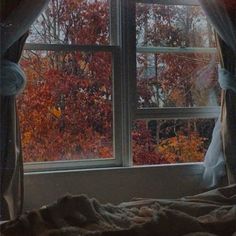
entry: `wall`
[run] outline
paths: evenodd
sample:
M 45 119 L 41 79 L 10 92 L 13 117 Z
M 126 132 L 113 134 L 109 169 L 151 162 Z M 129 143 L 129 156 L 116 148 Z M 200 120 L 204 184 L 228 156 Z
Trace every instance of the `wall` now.
M 147 167 L 119 168 L 84 170 L 61 172 L 25 173 L 25 210 L 36 208 L 49 203 L 53 202 L 60 197 L 66 194 L 80 194 L 84 193 L 91 197 L 95 197 L 102 202 L 109 202 L 118 203 L 124 201 L 128 201 L 135 197 L 152 198 L 175 198 L 198 193 L 202 191 L 201 182 L 201 178 L 203 171 L 203 164 L 188 164 L 184 165 L 159 166 Z

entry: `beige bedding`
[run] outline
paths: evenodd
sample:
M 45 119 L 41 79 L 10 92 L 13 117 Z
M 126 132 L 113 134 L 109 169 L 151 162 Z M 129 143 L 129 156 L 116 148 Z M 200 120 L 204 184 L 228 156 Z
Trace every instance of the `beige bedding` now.
M 236 185 L 226 187 L 217 189 L 198 195 L 175 200 L 141 199 L 116 205 L 108 204 L 100 204 L 96 199 L 89 199 L 86 195 L 72 196 L 67 196 L 59 200 L 55 203 L 46 207 L 26 213 L 16 220 L 5 224 L 0 228 L 1 236 L 85 236 L 83 235 L 96 236 L 118 235 L 131 236 L 135 235 L 142 236 L 178 236 L 182 235 L 189 236 L 208 236 L 214 235 L 225 236 L 236 236 Z

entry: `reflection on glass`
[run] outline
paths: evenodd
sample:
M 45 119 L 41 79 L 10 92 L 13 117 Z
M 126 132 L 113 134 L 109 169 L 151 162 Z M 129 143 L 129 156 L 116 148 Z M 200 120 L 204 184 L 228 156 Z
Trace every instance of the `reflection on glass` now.
M 157 54 L 143 53 L 137 53 L 137 89 L 138 95 L 137 100 L 139 108 L 152 107 L 190 107 L 213 106 L 218 106 L 220 99 L 220 89 L 217 77 L 217 60 L 215 54 L 197 53 L 161 53 Z
M 215 44 L 215 40 L 213 30 L 208 21 L 201 7 L 197 6 L 150 4 L 138 3 L 136 6 L 136 47 L 143 50 L 138 51 L 136 63 L 137 67 L 137 104 L 139 108 L 160 107 L 190 107 L 217 106 L 219 103 L 220 91 L 217 79 L 217 75 L 218 59 L 214 50 Z

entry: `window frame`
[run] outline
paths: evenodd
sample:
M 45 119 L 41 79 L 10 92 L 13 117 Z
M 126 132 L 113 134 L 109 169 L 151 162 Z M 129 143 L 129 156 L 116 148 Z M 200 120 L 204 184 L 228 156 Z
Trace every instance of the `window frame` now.
M 24 163 L 25 172 L 62 171 L 68 170 L 100 168 L 123 167 L 129 167 L 133 166 L 132 153 L 132 140 L 131 136 L 132 130 L 132 123 L 136 120 L 148 120 L 153 119 L 157 120 L 170 119 L 217 118 L 220 112 L 220 107 L 184 108 L 149 108 L 141 109 L 137 108 L 136 97 L 136 52 L 184 52 L 188 53 L 194 51 L 204 49 L 188 48 L 183 49 L 177 48 L 166 48 L 154 47 L 150 48 L 144 47 L 136 48 L 136 33 L 135 12 L 137 3 L 155 3 L 171 5 L 199 5 L 198 0 L 110 0 L 110 20 L 111 45 L 82 45 L 42 44 L 26 44 L 24 50 L 44 50 L 67 51 L 74 50 L 88 52 L 93 52 L 104 51 L 112 53 L 113 81 L 113 145 L 114 159 L 69 160 L 63 161 Z M 215 48 L 205 48 L 209 52 L 215 52 Z M 186 165 L 186 163 L 181 164 L 171 164 L 174 165 Z
M 134 112 L 134 120 L 144 120 L 148 121 L 153 120 L 168 120 L 172 119 L 176 120 L 179 119 L 183 120 L 188 119 L 218 119 L 220 112 L 220 106 L 191 107 L 177 107 L 157 108 L 159 107 L 151 108 L 140 108 L 136 105 Z M 206 48 L 188 47 L 184 48 L 176 47 L 152 47 L 146 46 L 148 47 L 137 47 L 135 54 L 138 53 L 191 53 L 193 52 L 214 53 L 218 52 L 216 48 Z M 135 0 L 135 4 L 141 3 L 148 4 L 176 5 L 195 6 L 200 6 L 199 0 Z M 137 84 L 137 78 L 135 77 L 133 83 Z M 181 163 L 179 164 L 172 164 L 175 165 L 180 165 L 186 163 Z M 137 96 L 135 99 L 137 105 Z M 134 87 L 137 89 L 137 86 Z M 134 92 L 137 94 L 137 91 Z
M 48 44 L 30 43 L 26 43 L 23 50 L 39 50 L 67 52 L 71 51 L 90 52 L 90 53 L 97 52 L 110 52 L 112 55 L 112 79 L 113 115 L 113 157 L 108 159 L 98 159 L 76 160 L 55 161 L 37 162 L 28 162 L 24 163 L 24 169 L 26 173 L 33 172 L 70 170 L 92 168 L 99 168 L 118 167 L 122 166 L 123 159 L 123 155 L 122 150 L 124 150 L 123 145 L 124 134 L 123 130 L 124 122 L 122 107 L 122 93 L 123 87 L 126 87 L 126 85 L 122 83 L 121 79 L 122 75 L 122 69 L 121 58 L 122 54 L 121 47 L 121 35 L 119 34 L 121 21 L 121 4 L 119 0 L 109 0 L 110 8 L 110 30 L 110 45 L 88 45 L 56 44 Z M 117 132 L 121 128 L 123 132 Z

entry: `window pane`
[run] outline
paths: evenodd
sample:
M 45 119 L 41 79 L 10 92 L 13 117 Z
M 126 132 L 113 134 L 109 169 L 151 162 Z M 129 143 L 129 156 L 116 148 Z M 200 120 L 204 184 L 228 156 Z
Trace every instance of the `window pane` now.
M 214 119 L 193 119 L 191 120 L 136 120 L 133 124 L 132 140 L 133 160 L 134 165 L 168 164 L 192 162 L 202 162 L 207 149 L 210 143 L 215 121 Z
M 21 63 L 28 77 L 28 84 L 26 89 L 23 94 L 19 97 L 18 102 L 20 116 L 24 157 L 25 162 L 38 161 L 53 161 L 73 159 L 113 158 L 113 137 L 112 92 L 112 57 L 111 53 L 103 52 L 92 53 L 72 52 L 68 53 L 60 52 L 38 51 L 25 51 Z
M 88 45 L 92 44 L 97 45 L 108 45 L 110 40 L 109 25 L 109 0 L 82 0 L 78 1 L 64 0 L 51 0 L 48 7 L 36 21 L 31 28 L 30 33 L 30 37 L 28 38 L 28 42 L 36 43 L 65 44 L 73 44 Z
M 156 4 L 146 4 L 140 3 L 136 5 L 136 30 L 137 46 L 148 46 L 171 47 L 213 47 L 215 44 L 213 35 L 213 31 L 201 7 L 197 6 L 168 5 Z
M 220 87 L 218 82 L 217 69 L 217 61 L 216 54 L 196 53 L 137 53 L 137 93 L 138 95 L 137 100 L 139 108 L 151 107 L 192 107 L 213 106 L 217 106 L 220 102 Z

